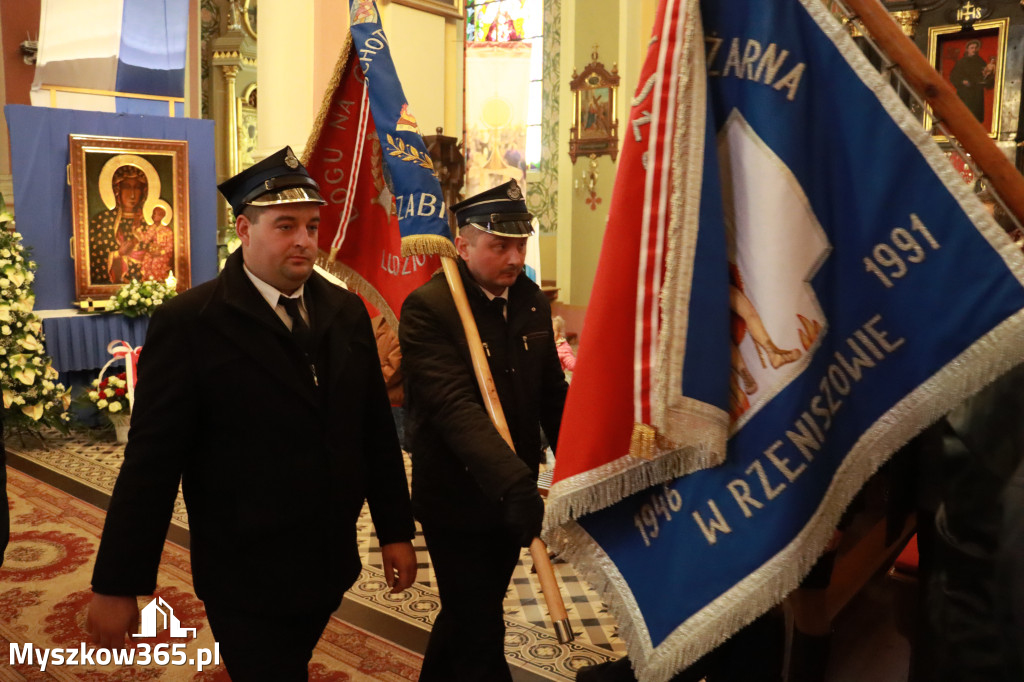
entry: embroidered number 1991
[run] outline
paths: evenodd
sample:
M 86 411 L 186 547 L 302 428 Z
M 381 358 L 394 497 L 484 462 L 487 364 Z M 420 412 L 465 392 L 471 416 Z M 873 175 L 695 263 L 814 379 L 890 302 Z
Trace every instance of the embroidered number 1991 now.
M 883 242 L 875 245 L 871 256 L 863 258 L 867 272 L 875 275 L 887 289 L 894 286 L 892 280 L 901 278 L 908 273 L 908 263 L 915 264 L 923 262 L 926 258 L 928 251 L 911 232 L 904 228 L 898 227 L 892 230 L 890 234 L 891 245 Z M 932 252 L 938 250 L 940 245 L 915 213 L 910 215 L 912 230 L 919 233 Z

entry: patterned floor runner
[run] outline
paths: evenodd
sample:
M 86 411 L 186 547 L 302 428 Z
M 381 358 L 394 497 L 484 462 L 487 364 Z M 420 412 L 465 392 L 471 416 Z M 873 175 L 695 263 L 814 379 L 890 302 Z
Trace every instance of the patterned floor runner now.
M 31 477 L 8 468 L 8 493 L 12 524 L 11 540 L 0 575 L 0 644 L 4 652 L 0 666 L 0 680 L 87 680 L 91 682 L 121 682 L 151 680 L 190 680 L 198 682 L 226 682 L 230 679 L 221 663 L 210 663 L 201 670 L 195 662 L 204 657 L 214 659 L 214 645 L 201 602 L 193 595 L 188 552 L 170 543 L 164 547 L 155 596 L 163 599 L 183 627 L 196 628 L 196 633 L 172 639 L 165 628 L 147 640 L 149 657 L 159 661 L 165 653 L 169 659 L 183 664 L 116 665 L 94 655 L 83 659 L 85 608 L 91 598 L 90 577 L 105 513 Z M 333 618 L 314 654 L 309 679 L 318 682 L 378 681 L 394 682 L 417 679 L 421 657 Z M 63 663 L 55 666 L 54 651 L 61 650 Z M 76 651 L 73 665 L 68 650 Z M 44 654 L 50 664 L 40 665 Z M 141 658 L 143 647 L 134 653 Z
M 547 612 L 529 554 L 525 550 L 516 569 L 504 605 L 506 620 L 506 656 L 510 665 L 545 679 L 573 680 L 579 667 L 620 657 L 626 646 L 618 637 L 615 622 L 598 596 L 565 563 L 555 563 L 576 641 L 567 645 L 559 644 L 550 630 Z M 417 584 L 400 595 L 390 595 L 383 579 L 379 550 L 368 511 L 365 507 L 359 521 L 358 536 L 364 567 L 362 574 L 346 597 L 403 626 L 429 630 L 439 609 L 439 601 L 425 544 L 419 531 L 414 542 L 420 567 Z M 34 441 L 8 444 L 8 449 L 14 457 L 55 475 L 54 484 L 69 481 L 71 488 L 83 486 L 102 495 L 109 495 L 123 458 L 123 447 L 112 442 L 55 436 L 48 438 L 45 447 Z M 171 524 L 182 531 L 187 530 L 187 517 L 179 494 Z M 409 679 L 404 677 L 353 677 L 349 679 Z M 373 632 L 387 636 L 388 627 L 374 627 Z

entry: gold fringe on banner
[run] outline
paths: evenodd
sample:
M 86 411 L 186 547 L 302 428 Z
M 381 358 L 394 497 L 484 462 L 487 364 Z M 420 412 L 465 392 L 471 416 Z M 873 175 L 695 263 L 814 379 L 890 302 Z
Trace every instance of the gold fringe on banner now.
M 640 423 L 634 423 L 630 441 L 629 453 L 632 457 L 650 461 L 654 459 L 655 446 L 657 434 L 657 430 L 653 427 L 649 425 Z
M 418 234 L 403 237 L 401 241 L 401 253 L 403 257 L 422 255 L 429 256 L 436 255 L 453 258 L 457 257 L 457 252 L 452 241 L 440 235 L 428 234 Z
M 326 259 L 326 262 L 328 266 L 336 262 L 337 254 L 339 249 L 336 247 L 332 247 L 329 254 Z
M 308 165 L 312 151 L 316 146 L 326 123 L 332 99 L 339 85 L 352 48 L 352 35 L 348 32 L 339 57 L 335 65 L 331 79 L 325 91 L 325 95 L 319 112 L 315 120 L 300 159 L 303 166 Z
M 693 470 L 693 462 L 700 462 L 706 469 L 711 463 L 724 461 L 724 452 L 713 450 L 705 445 L 679 447 L 668 442 L 659 435 L 655 437 L 656 450 L 650 460 L 634 457 L 621 457 L 608 464 L 578 475 L 567 481 L 559 481 L 552 486 L 545 507 L 544 528 L 550 530 L 588 513 L 610 506 L 635 493 L 676 478 Z M 570 484 L 575 487 L 566 492 L 562 491 Z
M 329 260 L 329 256 L 325 252 L 320 251 L 316 263 L 336 277 L 344 281 L 349 290 L 362 296 L 371 304 L 381 312 L 387 322 L 397 334 L 398 328 L 398 317 L 384 298 L 369 282 L 352 268 L 336 261 Z

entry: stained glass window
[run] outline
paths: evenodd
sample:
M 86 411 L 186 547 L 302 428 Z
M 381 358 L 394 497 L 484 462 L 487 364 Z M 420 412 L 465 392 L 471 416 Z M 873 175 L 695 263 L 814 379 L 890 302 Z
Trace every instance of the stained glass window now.
M 466 0 L 466 42 L 510 42 L 523 41 L 531 44 L 529 95 L 525 152 L 527 168 L 535 169 L 539 166 L 541 151 L 542 85 L 543 59 L 543 0 Z

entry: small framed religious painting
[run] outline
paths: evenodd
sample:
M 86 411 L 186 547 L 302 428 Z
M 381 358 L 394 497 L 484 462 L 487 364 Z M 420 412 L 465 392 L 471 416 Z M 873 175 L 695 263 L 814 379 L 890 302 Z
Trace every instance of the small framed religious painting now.
M 932 65 L 953 87 L 959 98 L 993 139 L 999 136 L 1003 101 L 1005 68 L 1009 18 L 973 22 L 969 29 L 959 24 L 936 26 L 928 30 L 928 58 Z M 938 137 L 945 138 L 941 130 L 935 125 L 929 111 L 925 113 L 925 127 Z
M 570 157 L 574 163 L 579 155 L 586 157 L 608 155 L 615 161 L 618 151 L 616 105 L 617 90 L 620 80 L 615 66 L 610 73 L 597 59 L 597 51 L 592 54 L 592 61 L 577 75 L 575 71 L 569 87 L 573 93 L 573 124 L 570 130 Z

